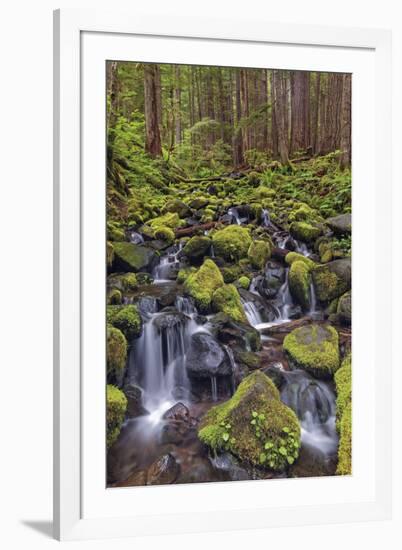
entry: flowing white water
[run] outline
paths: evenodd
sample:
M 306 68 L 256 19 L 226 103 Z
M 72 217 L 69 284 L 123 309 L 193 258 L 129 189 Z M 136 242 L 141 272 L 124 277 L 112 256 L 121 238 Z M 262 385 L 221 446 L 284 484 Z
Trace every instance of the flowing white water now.
M 280 288 L 278 292 L 277 299 L 277 305 L 280 312 L 280 321 L 289 321 L 289 314 L 290 310 L 294 305 L 293 299 L 290 292 L 289 287 L 288 279 L 289 275 L 289 269 L 286 269 L 285 281 Z
M 335 395 L 328 383 L 314 379 L 301 369 L 288 372 L 282 370 L 282 374 L 285 379 L 285 384 L 281 391 L 281 400 L 295 411 L 301 423 L 301 435 L 302 443 L 320 453 L 328 456 L 336 452 L 338 444 L 338 436 L 335 423 L 336 419 L 336 412 Z
M 236 207 L 232 207 L 228 209 L 228 215 L 231 216 L 234 221 L 237 225 L 241 225 L 241 221 L 239 213 Z
M 309 315 L 313 314 L 317 312 L 317 303 L 315 289 L 313 282 L 311 280 L 309 288 L 309 296 L 310 306 Z
M 263 209 L 262 212 L 261 216 L 262 220 L 262 224 L 264 227 L 268 227 L 271 225 L 271 221 L 268 209 Z
M 152 274 L 154 278 L 154 283 L 156 284 L 170 281 L 175 279 L 176 277 L 172 275 L 175 269 L 178 269 L 180 264 L 179 255 L 183 247 L 182 242 L 178 246 L 174 246 L 171 252 L 161 257 L 158 265 L 154 269 Z
M 130 242 L 134 244 L 142 244 L 144 243 L 144 239 L 142 235 L 140 233 L 133 231 L 131 231 L 130 234 Z
M 259 312 L 254 302 L 250 301 L 246 301 L 242 300 L 243 308 L 247 318 L 250 324 L 255 327 L 256 326 L 262 323 L 263 321 Z

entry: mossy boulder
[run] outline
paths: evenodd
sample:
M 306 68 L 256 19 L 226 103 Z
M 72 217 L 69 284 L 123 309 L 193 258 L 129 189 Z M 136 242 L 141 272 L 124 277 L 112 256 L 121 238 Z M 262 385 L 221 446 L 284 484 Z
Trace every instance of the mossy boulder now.
M 186 280 L 190 274 L 194 273 L 197 271 L 195 267 L 184 267 L 179 270 L 176 280 L 178 284 L 183 284 Z
M 128 292 L 134 292 L 138 289 L 139 283 L 136 273 L 125 273 L 123 274 L 115 274 L 108 276 L 107 280 L 107 284 L 109 288 L 113 289 L 117 289 L 123 293 Z
M 295 221 L 291 223 L 289 230 L 292 236 L 298 240 L 302 241 L 306 243 L 312 243 L 320 236 L 322 232 L 321 228 L 310 224 L 306 222 L 299 221 Z
M 271 255 L 271 248 L 269 242 L 261 240 L 257 240 L 252 242 L 248 250 L 247 254 L 249 259 L 252 266 L 256 269 L 262 270 L 267 262 Z
M 125 368 L 127 356 L 127 342 L 123 333 L 118 329 L 110 325 L 107 325 L 107 350 L 106 354 L 107 360 L 107 374 L 108 380 L 121 380 L 122 374 Z
M 127 407 L 127 399 L 123 392 L 113 385 L 107 385 L 106 400 L 106 404 L 107 444 L 107 448 L 110 448 L 117 439 L 120 433 L 121 427 L 124 420 Z
M 113 266 L 115 271 L 133 272 L 146 271 L 151 272 L 153 268 L 158 262 L 158 257 L 154 250 L 148 247 L 127 242 L 117 242 L 113 244 L 114 250 L 114 257 Z
M 316 293 L 318 300 L 323 303 L 328 303 L 334 299 L 339 297 L 351 288 L 351 261 L 349 257 L 344 259 L 336 260 L 320 266 L 315 267 L 311 272 Z
M 108 241 L 107 240 L 106 251 L 106 258 L 107 266 L 110 267 L 112 266 L 114 258 L 114 247 L 112 242 Z
M 340 297 L 338 302 L 337 309 L 337 313 L 341 322 L 345 325 L 349 326 L 351 324 L 352 314 L 352 306 L 351 291 L 348 291 Z
M 161 226 L 156 229 L 154 233 L 155 239 L 161 240 L 170 245 L 174 242 L 175 238 L 175 234 L 173 230 L 173 229 L 170 228 L 165 226 Z
M 183 254 L 189 258 L 190 262 L 196 262 L 202 260 L 205 255 L 207 255 L 210 249 L 212 242 L 210 238 L 206 236 L 194 236 L 190 239 L 189 239 L 183 249 Z
M 236 281 L 241 275 L 242 272 L 242 268 L 238 265 L 232 265 L 234 266 L 229 266 L 223 267 L 221 271 L 222 271 L 223 278 L 225 283 L 232 283 Z
M 311 223 L 314 222 L 321 221 L 321 218 L 317 211 L 312 208 L 304 203 L 299 203 L 293 208 L 288 217 L 289 222 L 300 221 Z
M 222 257 L 228 261 L 236 261 L 247 256 L 248 250 L 251 244 L 251 238 L 249 230 L 243 227 L 236 225 L 231 225 L 223 229 L 216 231 L 213 236 L 213 244 L 216 255 Z
M 206 259 L 200 268 L 195 273 L 191 273 L 184 282 L 184 287 L 185 293 L 193 298 L 197 306 L 201 312 L 206 312 L 210 307 L 214 292 L 224 284 L 222 275 L 219 269 L 211 259 Z
M 283 348 L 288 357 L 291 368 L 300 368 L 305 370 L 317 378 L 327 379 L 332 377 L 339 367 L 340 358 L 339 353 L 339 339 L 337 331 L 331 325 L 320 325 L 312 324 L 295 329 L 285 337 L 283 344 Z
M 129 343 L 134 338 L 139 337 L 142 331 L 142 319 L 135 305 L 119 306 L 112 306 L 107 306 L 107 322 L 120 330 L 125 336 Z
M 340 423 L 340 434 L 338 452 L 338 462 L 336 472 L 339 475 L 350 475 L 352 472 L 352 403 L 349 402 L 345 410 Z
M 122 294 L 120 290 L 116 288 L 113 288 L 108 291 L 107 296 L 107 303 L 110 305 L 118 305 L 122 303 Z
M 294 412 L 281 402 L 278 390 L 269 378 L 261 372 L 257 370 L 244 379 L 231 399 L 223 404 L 211 408 L 202 420 L 198 434 L 201 441 L 215 451 L 228 451 L 246 463 L 280 471 L 285 469 L 297 459 L 300 446 L 300 428 L 298 420 Z
M 339 432 L 341 420 L 348 403 L 351 401 L 352 385 L 351 354 L 349 353 L 344 359 L 340 367 L 335 374 L 334 378 L 336 386 L 336 391 L 337 395 L 336 402 L 336 425 Z
M 172 229 L 176 229 L 181 226 L 182 223 L 179 216 L 176 212 L 169 212 L 161 216 L 154 218 L 148 222 L 149 226 L 155 231 L 157 229 L 161 227 L 168 227 Z
M 314 261 L 307 257 L 299 253 L 295 252 L 289 252 L 285 257 L 285 261 L 288 265 L 292 265 L 294 262 L 299 261 L 303 262 L 309 269 L 309 270 L 317 266 L 317 265 Z
M 170 199 L 165 205 L 162 210 L 162 214 L 169 213 L 177 213 L 180 218 L 185 218 L 191 216 L 192 212 L 188 205 L 187 205 L 182 201 L 178 199 Z
M 217 338 L 222 343 L 237 347 L 242 350 L 253 351 L 259 351 L 261 348 L 261 337 L 259 332 L 247 322 L 239 322 L 234 320 L 224 313 L 220 312 L 213 317 L 210 321 L 211 331 Z
M 305 311 L 309 309 L 310 303 L 310 292 L 309 294 L 310 280 L 309 268 L 304 261 L 293 261 L 289 270 L 289 289 L 293 298 Z
M 238 279 L 238 283 L 240 287 L 246 290 L 248 290 L 251 282 L 250 278 L 246 276 L 242 276 Z
M 227 315 L 235 321 L 246 322 L 247 318 L 245 314 L 238 290 L 233 284 L 229 284 L 220 287 L 213 293 L 212 302 L 212 307 L 215 312 L 221 312 Z

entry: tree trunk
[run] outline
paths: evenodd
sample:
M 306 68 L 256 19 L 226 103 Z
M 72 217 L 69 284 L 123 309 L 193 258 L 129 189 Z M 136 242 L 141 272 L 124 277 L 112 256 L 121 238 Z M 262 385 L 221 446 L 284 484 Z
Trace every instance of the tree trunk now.
M 158 112 L 160 101 L 157 88 L 158 69 L 157 65 L 149 64 L 144 64 L 144 99 L 145 121 L 146 136 L 145 145 L 145 151 L 153 157 L 161 156 L 162 154 L 160 133 L 158 121 Z
M 340 148 L 341 149 L 340 166 L 342 170 L 350 166 L 351 162 L 351 78 L 352 78 L 351 74 L 343 74 L 343 81 L 342 106 L 341 125 Z
M 176 145 L 180 143 L 182 138 L 181 121 L 181 92 L 180 65 L 175 65 L 175 87 L 174 91 L 175 123 L 175 139 Z
M 287 90 L 284 72 L 276 69 L 273 76 L 274 82 L 275 115 L 278 140 L 278 147 L 280 159 L 283 165 L 289 165 L 289 152 L 287 130 L 287 111 L 286 107 L 287 103 Z
M 318 136 L 319 128 L 318 124 L 320 97 L 320 93 L 321 75 L 318 71 L 316 74 L 315 90 L 312 117 L 312 145 L 314 155 L 318 152 L 319 134 Z
M 243 141 L 242 130 L 240 126 L 241 114 L 241 75 L 239 69 L 235 69 L 235 82 L 236 124 L 234 136 L 233 141 L 234 167 L 237 168 L 244 164 L 243 147 Z

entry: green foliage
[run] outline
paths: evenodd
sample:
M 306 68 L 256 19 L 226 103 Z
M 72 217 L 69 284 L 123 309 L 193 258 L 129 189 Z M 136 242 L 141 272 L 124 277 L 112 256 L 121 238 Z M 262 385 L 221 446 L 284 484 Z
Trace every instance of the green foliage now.
M 106 400 L 106 434 L 107 448 L 110 448 L 117 439 L 120 433 L 122 423 L 123 423 L 127 407 L 127 399 L 123 392 L 113 385 L 107 385 Z
M 133 338 L 137 338 L 142 333 L 142 320 L 135 305 L 119 306 L 114 306 L 112 305 L 107 307 L 107 322 L 120 330 L 125 336 L 129 343 Z

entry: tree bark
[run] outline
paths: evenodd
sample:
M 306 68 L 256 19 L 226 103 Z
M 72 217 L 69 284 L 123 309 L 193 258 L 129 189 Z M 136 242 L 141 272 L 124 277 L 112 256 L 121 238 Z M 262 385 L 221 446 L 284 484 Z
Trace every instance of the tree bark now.
M 162 154 L 160 133 L 158 121 L 158 116 L 160 101 L 158 97 L 157 81 L 158 77 L 158 66 L 153 64 L 144 64 L 144 101 L 146 137 L 145 144 L 145 151 L 153 157 L 161 156 Z
M 278 140 L 278 147 L 280 159 L 283 165 L 289 165 L 289 152 L 287 130 L 287 111 L 286 107 L 287 101 L 287 91 L 285 77 L 283 71 L 273 70 L 275 109 L 275 115 Z
M 343 77 L 342 110 L 341 121 L 341 126 L 340 149 L 341 149 L 340 166 L 342 170 L 350 166 L 351 162 L 351 81 L 352 77 L 351 74 L 344 74 Z

